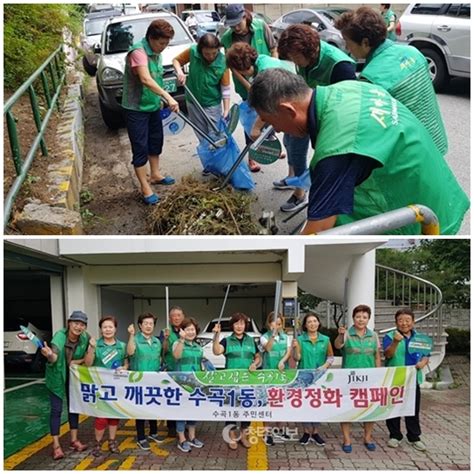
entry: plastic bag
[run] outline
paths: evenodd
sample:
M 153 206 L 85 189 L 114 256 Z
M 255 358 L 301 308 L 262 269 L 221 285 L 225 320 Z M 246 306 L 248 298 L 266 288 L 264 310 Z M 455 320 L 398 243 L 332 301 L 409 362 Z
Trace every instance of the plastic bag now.
M 257 112 L 254 108 L 250 107 L 247 101 L 243 101 L 239 106 L 240 108 L 240 114 L 239 119 L 247 135 L 249 136 L 251 135 L 251 131 L 256 120 L 258 116 Z
M 216 175 L 223 176 L 227 175 L 233 165 L 239 156 L 240 152 L 239 148 L 232 136 L 227 135 L 227 142 L 222 148 L 213 148 L 206 140 L 197 147 L 197 152 L 202 164 L 203 168 Z M 252 190 L 256 186 L 253 180 L 246 160 L 242 160 L 240 164 L 230 179 L 230 183 L 234 188 L 242 190 Z M 222 119 L 219 125 L 219 129 L 225 131 L 225 125 Z

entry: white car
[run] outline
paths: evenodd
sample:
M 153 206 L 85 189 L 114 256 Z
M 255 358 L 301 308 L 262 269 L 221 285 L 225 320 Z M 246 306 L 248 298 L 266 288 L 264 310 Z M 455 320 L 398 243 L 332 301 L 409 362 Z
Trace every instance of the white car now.
M 213 354 L 212 349 L 214 333 L 211 331 L 218 322 L 218 317 L 209 322 L 198 336 L 196 340 L 203 348 L 205 358 L 211 362 L 216 369 L 225 367 L 225 357 L 222 355 L 217 356 Z M 232 328 L 230 322 L 230 317 L 221 318 L 221 331 L 219 341 L 232 334 Z M 250 330 L 246 332 L 246 333 L 253 338 L 258 345 L 260 341 L 261 334 L 253 319 L 251 319 L 250 326 Z
M 20 324 L 26 327 L 37 336 L 40 340 L 50 342 L 51 338 L 51 332 L 42 330 L 38 328 L 23 318 L 7 318 L 4 323 L 4 359 L 5 365 L 24 365 L 29 366 L 33 372 L 37 372 L 41 371 L 45 364 L 45 360 L 35 343 L 29 340 L 20 329 Z

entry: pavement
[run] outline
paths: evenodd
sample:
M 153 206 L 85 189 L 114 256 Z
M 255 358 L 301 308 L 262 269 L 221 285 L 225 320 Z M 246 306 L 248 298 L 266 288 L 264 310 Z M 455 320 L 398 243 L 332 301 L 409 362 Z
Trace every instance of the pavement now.
M 326 441 L 324 448 L 311 444 L 302 447 L 297 441 L 302 431 L 298 424 L 286 424 L 295 439 L 269 448 L 258 435 L 263 431 L 263 423 L 252 423 L 255 443 L 248 450 L 241 446 L 235 451 L 231 451 L 222 439 L 223 423 L 205 422 L 198 423 L 197 437 L 204 442 L 204 447 L 185 454 L 176 448 L 176 440 L 169 437 L 160 446 L 154 443 L 150 451 L 141 451 L 136 447 L 134 422 L 130 420 L 120 425 L 117 438 L 121 454 L 109 454 L 104 443 L 102 456 L 94 458 L 88 449 L 82 453 L 67 451 L 64 460 L 52 461 L 52 439 L 48 434 L 5 459 L 4 470 L 227 470 L 385 470 L 470 470 L 470 369 L 469 358 L 462 356 L 448 356 L 443 365 L 449 365 L 454 381 L 453 388 L 446 390 L 422 390 L 421 418 L 422 438 L 429 449 L 425 452 L 417 451 L 405 441 L 397 450 L 387 447 L 388 437 L 384 422 L 375 424 L 374 437 L 378 449 L 374 452 L 368 452 L 363 445 L 361 424 L 353 425 L 353 452 L 347 455 L 341 451 L 341 434 L 338 424 L 323 424 L 319 431 Z M 93 418 L 83 416 L 80 422 L 80 439 L 93 445 Z M 69 444 L 68 425 L 63 424 L 61 431 L 61 442 L 64 449 Z M 165 434 L 166 430 L 162 421 L 158 430 Z

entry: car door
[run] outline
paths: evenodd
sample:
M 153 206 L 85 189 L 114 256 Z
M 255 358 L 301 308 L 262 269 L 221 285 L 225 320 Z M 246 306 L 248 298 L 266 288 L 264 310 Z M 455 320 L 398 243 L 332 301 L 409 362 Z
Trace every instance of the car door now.
M 470 73 L 470 4 L 450 4 L 445 14 L 436 16 L 432 25 L 432 34 L 441 37 L 447 45 L 447 60 L 449 63 L 449 68 L 451 72 Z

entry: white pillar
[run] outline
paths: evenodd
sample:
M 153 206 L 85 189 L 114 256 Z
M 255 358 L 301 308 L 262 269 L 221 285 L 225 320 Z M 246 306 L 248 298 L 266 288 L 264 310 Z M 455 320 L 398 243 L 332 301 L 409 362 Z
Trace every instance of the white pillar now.
M 353 257 L 348 273 L 347 298 L 347 306 L 348 310 L 347 315 L 347 325 L 352 326 L 352 312 L 353 308 L 361 304 L 368 305 L 372 310 L 372 314 L 368 327 L 373 330 L 374 326 L 375 287 L 375 249 L 365 254 Z
M 50 295 L 51 307 L 52 329 L 53 334 L 64 327 L 65 316 L 64 312 L 63 301 L 63 289 L 62 276 L 50 276 Z

